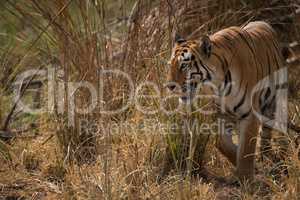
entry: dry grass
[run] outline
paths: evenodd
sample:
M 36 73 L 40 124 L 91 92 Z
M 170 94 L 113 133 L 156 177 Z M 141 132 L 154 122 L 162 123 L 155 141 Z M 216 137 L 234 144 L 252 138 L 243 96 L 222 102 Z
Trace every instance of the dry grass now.
M 145 115 L 131 106 L 120 114 L 109 116 L 99 114 L 100 107 L 88 115 L 75 114 L 73 127 L 68 125 L 68 90 L 61 98 L 55 89 L 56 102 L 64 100 L 62 108 L 54 107 L 51 113 L 34 116 L 15 113 L 8 130 L 15 131 L 27 123 L 36 123 L 35 134 L 22 133 L 8 143 L 0 142 L 0 199 L 275 199 L 300 199 L 300 163 L 298 158 L 299 150 L 295 147 L 292 136 L 286 163 L 290 176 L 282 176 L 278 182 L 272 175 L 275 164 L 268 161 L 257 161 L 257 174 L 254 182 L 238 187 L 219 177 L 230 177 L 234 169 L 226 159 L 214 148 L 214 137 L 194 135 L 200 137 L 196 143 L 188 138 L 174 135 L 188 130 L 159 129 L 155 125 L 175 122 L 179 124 L 184 122 L 183 118 L 187 119 L 189 123 L 196 119 L 202 122 L 214 120 L 195 115 L 166 115 L 160 112 L 150 115 Z M 33 0 L 9 1 L 4 3 L 0 16 L 6 23 L 12 25 L 16 30 L 6 34 L 18 38 L 11 44 L 1 44 L 0 69 L 0 123 L 12 109 L 1 105 L 10 105 L 11 93 L 9 87 L 19 73 L 29 68 L 37 68 L 45 63 L 52 63 L 51 67 L 64 72 L 63 77 L 57 77 L 56 83 L 64 85 L 71 81 L 87 81 L 96 86 L 98 82 L 97 71 L 101 69 L 118 69 L 126 72 L 132 77 L 135 84 L 151 81 L 158 85 L 162 95 L 166 69 L 165 65 L 170 53 L 174 33 L 179 32 L 188 38 L 196 38 L 200 35 L 212 32 L 231 25 L 241 25 L 251 20 L 260 19 L 269 20 L 281 34 L 281 40 L 285 42 L 299 41 L 299 23 L 286 20 L 285 16 L 292 15 L 299 4 L 296 0 L 259 1 L 220 0 L 154 1 L 149 0 L 141 1 L 126 0 L 110 1 L 96 0 L 92 1 L 66 0 L 40 1 Z M 128 98 L 129 85 L 117 77 L 110 77 L 105 80 L 103 109 L 115 109 L 125 104 Z M 297 76 L 299 66 L 294 66 L 292 70 L 291 83 L 293 95 L 291 102 L 291 114 L 294 124 L 299 122 L 299 102 Z M 76 93 L 76 104 L 82 107 L 86 106 L 90 96 L 87 91 L 81 90 Z M 98 127 L 82 132 L 78 122 L 84 118 Z M 142 105 L 154 109 L 159 108 L 159 101 L 155 99 L 150 102 L 141 100 Z M 116 131 L 112 125 L 131 124 Z M 144 90 L 143 94 L 154 94 L 153 89 Z M 171 108 L 174 102 L 165 103 Z M 153 126 L 147 128 L 147 123 Z

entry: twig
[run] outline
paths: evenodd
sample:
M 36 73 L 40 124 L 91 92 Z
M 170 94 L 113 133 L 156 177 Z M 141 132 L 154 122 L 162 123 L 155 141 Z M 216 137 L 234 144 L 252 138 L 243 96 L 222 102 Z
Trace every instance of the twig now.
M 300 133 L 300 127 L 298 126 L 297 126 L 291 122 L 288 123 L 288 128 L 298 133 Z
M 41 145 L 43 146 L 44 145 L 50 140 L 54 137 L 54 134 L 51 134 L 44 142 L 43 141 Z

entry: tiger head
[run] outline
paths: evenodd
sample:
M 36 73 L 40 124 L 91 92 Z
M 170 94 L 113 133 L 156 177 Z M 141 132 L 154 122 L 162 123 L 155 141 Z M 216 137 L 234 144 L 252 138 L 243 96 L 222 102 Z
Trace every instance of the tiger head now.
M 211 72 L 209 67 L 207 66 L 209 62 L 211 56 L 212 48 L 212 44 L 208 36 L 203 36 L 199 41 L 195 40 L 186 40 L 177 35 L 176 34 L 175 40 L 175 44 L 172 50 L 172 54 L 169 63 L 169 67 L 167 77 L 167 87 L 169 91 L 177 94 L 180 96 L 179 101 L 182 103 L 187 104 L 191 103 L 194 97 L 201 84 L 211 80 Z

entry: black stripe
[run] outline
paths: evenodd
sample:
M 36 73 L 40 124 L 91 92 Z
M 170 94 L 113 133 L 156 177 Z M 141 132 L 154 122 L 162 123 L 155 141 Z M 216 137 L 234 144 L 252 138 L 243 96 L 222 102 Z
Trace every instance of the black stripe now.
M 223 35 L 223 37 L 227 42 L 227 43 L 231 44 L 226 47 L 228 47 L 230 51 L 234 52 L 234 44 L 233 39 L 229 37 L 229 39 L 227 35 Z
M 242 33 L 238 32 L 239 35 L 245 43 L 246 43 L 253 55 L 256 55 L 254 50 L 251 45 L 247 39 Z M 252 42 L 253 44 L 253 40 L 251 40 Z
M 263 113 L 265 112 L 267 108 L 273 104 L 275 100 L 275 96 L 277 95 L 273 95 L 273 96 L 269 103 L 265 103 L 261 108 L 261 113 L 265 114 Z
M 211 75 L 207 70 L 207 76 L 206 80 L 209 81 L 213 80 L 212 79 Z
M 203 64 L 203 63 L 199 58 L 200 65 L 208 71 L 212 71 L 209 67 Z
M 255 59 L 255 55 L 258 53 L 255 53 L 255 43 L 251 37 L 249 37 L 252 42 L 253 46 L 252 47 L 249 41 L 248 41 L 246 37 L 243 33 L 239 33 L 240 36 L 245 43 L 246 43 L 254 57 L 255 65 L 259 68 L 261 68 L 261 75 L 264 76 L 263 70 L 263 66 L 262 65 L 258 59 Z M 257 79 L 259 79 L 258 73 L 258 69 L 257 72 Z M 246 32 L 248 33 L 247 30 Z
M 211 75 L 207 67 L 203 64 L 201 60 L 198 61 L 200 61 L 200 65 L 205 69 L 207 74 L 205 75 L 207 75 L 206 80 L 211 81 L 212 77 L 211 79 Z
M 264 113 L 269 105 L 270 104 L 265 103 L 260 109 L 261 109 L 261 113 L 264 114 Z
M 262 90 L 259 95 L 259 104 L 260 108 L 261 108 L 264 102 L 263 103 L 263 98 L 262 98 L 264 90 Z
M 194 62 L 197 72 L 200 72 L 200 69 L 197 63 L 198 62 Z
M 226 58 L 224 58 L 224 62 L 225 66 L 227 66 L 226 70 L 228 71 L 229 70 L 229 66 L 228 62 Z M 224 72 L 225 72 L 225 71 L 224 70 Z
M 224 94 L 221 95 L 227 96 L 231 93 L 232 87 L 232 79 L 230 70 L 228 70 L 225 76 L 225 78 L 223 92 L 227 92 Z M 230 88 L 227 88 L 228 87 Z
M 255 50 L 256 49 L 252 47 L 255 47 L 255 42 L 254 42 L 252 37 L 250 36 L 248 37 L 251 41 L 253 45 L 254 43 L 254 46 L 251 45 L 251 42 L 250 44 L 246 37 L 243 33 L 244 33 L 245 33 L 244 30 L 242 34 L 241 32 L 238 32 L 239 35 L 245 43 L 246 43 L 253 55 L 256 55 Z M 246 32 L 247 33 L 249 34 L 247 31 Z
M 227 107 L 225 107 L 225 111 L 227 114 L 234 115 L 234 113 Z
M 257 60 L 255 55 L 257 54 L 255 50 L 255 45 L 252 47 L 251 45 L 244 34 L 240 32 L 238 32 L 239 35 L 245 43 L 246 43 L 250 50 L 253 56 L 255 63 L 256 66 L 259 67 L 258 64 L 259 61 Z M 252 37 L 251 36 L 247 37 L 251 40 L 252 44 L 255 44 L 255 42 L 254 42 Z M 259 81 L 259 77 L 258 70 L 260 69 L 256 69 L 257 71 L 257 78 Z M 262 70 L 263 70 L 261 65 L 260 63 L 261 69 Z M 247 31 L 245 32 L 249 34 Z M 263 77 L 263 73 L 262 71 L 262 75 Z
M 233 108 L 234 112 L 236 112 L 238 108 L 242 106 L 245 101 L 247 92 L 247 85 L 246 88 L 242 98 L 239 102 L 234 108 L 234 110 Z
M 227 40 L 228 43 L 232 44 L 232 38 L 228 38 L 228 36 L 224 34 L 225 35 L 222 35 L 225 40 Z
M 282 52 L 281 51 L 278 47 L 277 41 L 276 43 L 275 40 L 272 40 L 273 46 L 275 48 L 275 52 L 277 53 L 273 53 L 274 57 L 275 55 L 275 60 L 277 64 L 277 69 L 281 69 L 279 68 L 281 67 L 278 62 L 278 57 L 282 57 L 280 55 L 278 56 L 277 52 Z
M 241 117 L 239 119 L 241 120 L 247 117 L 248 117 L 251 112 L 251 108 L 249 111 L 241 115 Z
M 270 97 L 271 93 L 271 89 L 268 87 L 266 91 L 264 96 L 263 97 L 263 93 L 265 90 L 262 91 L 260 95 L 259 102 L 259 104 L 262 114 L 270 104 L 269 102 L 268 104 L 268 98 Z
M 265 92 L 265 97 L 264 97 L 266 101 L 268 99 L 271 93 L 271 90 L 268 86 L 266 93 Z

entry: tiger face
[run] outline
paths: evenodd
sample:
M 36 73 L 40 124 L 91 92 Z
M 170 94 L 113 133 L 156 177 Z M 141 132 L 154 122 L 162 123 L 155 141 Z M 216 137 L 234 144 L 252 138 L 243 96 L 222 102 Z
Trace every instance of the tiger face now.
M 179 100 L 181 103 L 188 104 L 192 102 L 201 84 L 211 80 L 211 73 L 209 67 L 205 64 L 209 58 L 211 53 L 211 44 L 210 40 L 208 36 L 204 36 L 200 41 L 196 41 L 192 40 L 188 41 L 176 35 L 175 42 L 175 46 L 173 47 L 172 54 L 171 58 L 169 62 L 169 67 L 167 77 L 167 86 L 170 92 L 176 93 L 180 96 Z

